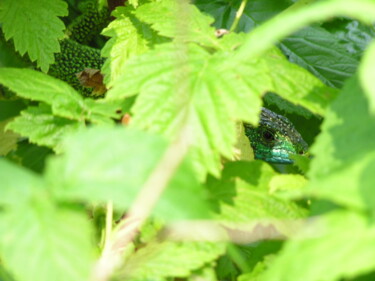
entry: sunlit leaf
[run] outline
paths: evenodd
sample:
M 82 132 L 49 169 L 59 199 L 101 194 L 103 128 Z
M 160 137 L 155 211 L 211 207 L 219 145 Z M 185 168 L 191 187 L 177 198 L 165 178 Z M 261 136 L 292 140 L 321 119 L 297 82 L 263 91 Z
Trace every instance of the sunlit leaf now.
M 71 86 L 62 81 L 37 71 L 29 69 L 5 68 L 0 68 L 0 83 L 7 87 L 21 97 L 30 99 L 31 100 L 42 101 L 52 106 L 52 111 L 57 115 L 69 118 L 82 119 L 84 110 L 83 99 Z
M 160 160 L 166 149 L 168 143 L 160 137 L 121 127 L 111 128 L 98 127 L 78 133 L 66 139 L 63 146 L 64 155 L 51 159 L 47 169 L 47 176 L 56 196 L 65 200 L 76 201 L 85 201 L 89 203 L 105 203 L 109 200 L 113 201 L 116 208 L 121 210 L 128 208 Z M 205 203 L 203 191 L 194 175 L 189 163 L 185 161 L 172 178 L 164 194 L 155 209 L 156 214 L 168 220 L 187 218 L 203 218 L 208 216 L 208 208 Z
M 355 276 L 372 271 L 375 267 L 375 230 L 374 226 L 368 223 L 367 218 L 360 214 L 344 211 L 332 213 L 312 222 L 293 239 L 289 240 L 278 256 L 274 260 L 272 264 L 262 277 L 261 280 L 268 281 L 275 280 L 296 281 L 294 280 L 315 281 L 325 280 L 331 280 L 350 279 Z
M 102 50 L 102 55 L 107 58 L 102 68 L 103 73 L 105 73 L 104 80 L 105 84 L 109 87 L 113 85 L 113 81 L 117 79 L 121 73 L 124 65 L 129 58 L 143 53 L 149 49 L 153 44 L 166 40 L 159 36 L 146 24 L 135 18 L 132 12 L 134 12 L 134 8 L 130 6 L 125 7 L 118 7 L 112 14 L 116 19 L 111 22 L 102 32 L 103 35 L 111 37 L 106 43 Z
M 63 30 L 65 27 L 63 22 L 59 17 L 68 15 L 68 9 L 67 5 L 64 1 L 58 0 L 51 1 L 47 0 L 41 0 L 37 1 L 29 0 L 19 0 L 15 1 L 9 0 L 3 0 L 0 4 L 0 19 L 1 27 L 7 40 L 12 38 L 14 42 L 16 50 L 22 55 L 27 53 L 32 61 L 37 61 L 37 65 L 45 72 L 47 72 L 50 64 L 54 62 L 54 53 L 59 52 L 60 49 L 58 40 L 64 36 Z
M 88 280 L 94 260 L 94 250 L 91 238 L 93 234 L 90 223 L 87 218 L 72 211 L 62 210 L 56 210 L 52 208 L 44 206 L 41 202 L 35 202 L 35 204 L 9 212 L 5 214 L 1 213 L 0 232 L 0 253 L 5 267 L 20 281 L 29 281 L 31 275 L 34 280 L 47 281 L 53 280 L 60 281 L 66 280 L 79 281 Z M 19 269 L 22 264 L 22 270 Z M 30 255 L 32 252 L 32 259 Z
M 375 183 L 370 171 L 373 167 L 375 159 L 375 144 L 373 140 L 375 137 L 375 117 L 369 114 L 367 102 L 361 87 L 358 83 L 358 79 L 355 77 L 347 82 L 342 92 L 329 109 L 322 127 L 322 132 L 318 137 L 316 143 L 311 150 L 314 155 L 309 174 L 311 192 L 317 196 L 330 199 L 338 203 L 362 208 L 366 206 L 373 207 L 371 186 Z M 350 114 L 347 113 L 350 107 Z
M 198 269 L 204 265 L 214 260 L 224 252 L 225 248 L 225 244 L 202 242 L 165 242 L 161 243 L 151 243 L 143 249 L 141 249 L 129 257 L 125 265 L 121 270 L 121 276 L 128 278 L 137 279 L 157 278 L 166 277 L 186 277 L 190 275 L 192 271 Z
M 67 133 L 72 132 L 84 127 L 84 124 L 76 121 L 67 119 L 62 117 L 54 116 L 49 106 L 45 104 L 41 104 L 38 106 L 31 106 L 21 112 L 21 115 L 15 118 L 12 122 L 8 123 L 6 128 L 15 132 L 24 137 L 28 137 L 31 142 L 52 148 L 57 151 L 59 150 L 59 145 L 63 136 Z

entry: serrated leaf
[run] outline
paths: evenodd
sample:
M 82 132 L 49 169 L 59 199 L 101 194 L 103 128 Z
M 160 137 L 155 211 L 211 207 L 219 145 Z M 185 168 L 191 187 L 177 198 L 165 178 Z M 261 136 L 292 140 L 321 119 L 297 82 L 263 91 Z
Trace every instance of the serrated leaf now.
M 60 49 L 58 40 L 63 38 L 64 34 L 63 31 L 65 27 L 64 24 L 59 17 L 68 15 L 68 6 L 64 1 L 58 0 L 51 1 L 47 0 L 19 0 L 15 1 L 11 0 L 3 0 L 0 4 L 0 21 L 6 40 L 12 38 L 16 49 L 22 56 L 27 52 L 32 61 L 37 61 L 37 65 L 45 72 L 47 72 L 50 64 L 54 63 L 54 53 L 59 52 Z
M 31 142 L 52 148 L 57 151 L 60 151 L 59 145 L 62 138 L 66 133 L 73 132 L 84 127 L 84 124 L 76 121 L 60 117 L 54 116 L 49 106 L 43 103 L 38 106 L 31 106 L 21 112 L 21 115 L 9 123 L 6 128 L 15 132 L 25 137 L 28 137 Z
M 208 187 L 211 194 L 211 198 L 217 201 L 220 210 L 216 216 L 221 222 L 230 227 L 238 228 L 243 224 L 250 224 L 254 221 L 273 219 L 296 219 L 306 216 L 306 211 L 295 203 L 270 194 L 270 181 L 277 174 L 268 164 L 260 161 L 254 161 L 252 162 L 236 162 L 228 163 L 223 172 L 222 181 L 214 180 L 208 181 Z M 285 230 L 280 228 L 280 232 Z
M 272 264 L 262 277 L 262 281 L 280 280 L 291 281 L 299 280 L 310 281 L 332 280 L 351 279 L 356 276 L 374 270 L 375 266 L 375 229 L 373 225 L 368 223 L 368 218 L 361 214 L 345 211 L 337 211 L 320 218 L 316 221 L 306 225 L 306 229 L 302 230 L 295 239 L 289 240 L 281 252 L 274 260 Z
M 375 155 L 375 117 L 370 114 L 368 108 L 368 104 L 360 85 L 357 77 L 353 77 L 345 85 L 341 93 L 328 109 L 325 119 L 322 126 L 322 133 L 318 136 L 314 145 L 310 150 L 314 156 L 311 162 L 311 166 L 308 175 L 311 180 L 309 185 L 310 193 L 321 198 L 329 199 L 337 203 L 359 208 L 374 207 L 372 200 L 373 196 L 373 189 L 368 187 L 375 185 L 374 178 L 370 172 L 374 165 Z
M 374 26 L 362 24 L 361 22 L 355 20 L 344 18 L 339 18 L 335 20 L 327 22 L 322 25 L 325 29 L 335 36 L 345 48 L 354 58 L 359 59 L 362 55 L 364 51 L 375 35 L 375 31 Z
M 127 70 L 109 92 L 107 97 L 111 99 L 118 99 L 140 93 L 132 110 L 134 114 L 131 125 L 160 133 L 172 138 L 177 131 L 185 124 L 191 129 L 192 135 L 191 141 L 194 152 L 194 165 L 202 178 L 208 171 L 218 176 L 220 165 L 220 153 L 229 158 L 233 155 L 236 139 L 235 120 L 244 120 L 254 124 L 258 121 L 261 102 L 259 91 L 254 90 L 253 85 L 248 85 L 242 76 L 238 73 L 226 71 L 221 68 L 221 62 L 226 59 L 226 53 L 219 53 L 211 55 L 201 47 L 191 44 L 189 46 L 187 57 L 183 59 L 176 70 L 176 44 L 164 44 L 130 61 L 126 66 Z M 178 83 L 186 83 L 186 92 L 176 91 L 176 87 L 181 88 Z M 176 74 L 183 70 L 183 82 L 176 81 Z M 189 74 L 185 73 L 185 69 L 189 69 Z
M 124 65 L 129 58 L 143 53 L 155 44 L 166 40 L 159 36 L 148 26 L 133 16 L 134 8 L 130 6 L 126 7 L 118 7 L 111 15 L 117 18 L 111 22 L 102 32 L 103 35 L 111 37 L 106 43 L 102 50 L 102 56 L 107 58 L 102 68 L 102 72 L 105 74 L 104 79 L 105 84 L 110 88 L 113 84 L 113 83 L 120 75 Z
M 265 191 L 261 191 L 255 186 L 250 185 L 242 180 L 235 180 L 236 191 L 236 195 L 233 199 L 233 204 L 223 204 L 219 207 L 221 211 L 218 218 L 225 221 L 229 224 L 236 223 L 249 223 L 255 219 L 294 219 L 303 217 L 307 212 L 303 210 L 294 203 L 274 196 Z
M 7 130 L 5 130 L 5 126 L 8 124 L 9 120 L 8 121 L 4 121 L 0 122 L 0 157 L 5 155 L 7 154 L 11 151 L 15 149 L 16 149 L 19 136 L 19 135 L 11 131 Z
M 200 12 L 196 6 L 182 2 L 179 2 L 171 0 L 163 0 L 161 1 L 155 2 L 143 5 L 136 9 L 135 14 L 140 20 L 150 24 L 160 35 L 173 38 L 175 37 L 188 42 L 195 42 L 210 47 L 218 48 L 219 44 L 218 40 L 215 35 L 215 29 L 211 25 L 213 21 L 213 18 Z
M 282 0 L 277 1 L 269 0 L 253 0 L 248 2 L 239 21 L 236 31 L 248 32 L 256 26 L 272 17 L 286 8 L 290 5 L 289 1 Z M 211 14 L 215 19 L 214 25 L 218 28 L 230 29 L 236 16 L 236 14 L 241 4 L 241 0 L 228 1 L 216 0 L 212 1 L 200 0 L 195 0 L 194 3 L 204 12 Z
M 335 36 L 326 31 L 322 28 L 315 26 L 311 26 L 297 32 L 283 40 L 280 45 L 281 49 L 286 55 L 290 61 L 298 64 L 311 72 L 328 86 L 341 88 L 345 80 L 353 75 L 358 65 L 359 61 L 350 54 Z
M 193 270 L 199 269 L 207 263 L 212 261 L 225 252 L 225 244 L 204 242 L 166 242 L 158 243 L 154 242 L 139 250 L 129 257 L 121 271 L 120 276 L 139 280 L 141 279 L 171 277 L 180 277 L 180 278 L 189 276 Z
M 67 280 L 76 281 L 88 280 L 94 260 L 94 248 L 91 241 L 93 235 L 90 223 L 86 217 L 72 211 L 57 210 L 39 202 L 34 202 L 34 205 L 29 206 L 1 214 L 0 231 L 0 254 L 7 269 L 20 281 L 29 281 L 31 276 L 33 280 L 46 281 L 54 280 L 59 281 Z M 27 254 L 32 252 L 32 258 Z
M 110 101 L 102 99 L 93 100 L 88 98 L 84 100 L 85 107 L 87 108 L 86 117 L 89 120 L 93 123 L 98 124 L 112 124 L 114 123 L 113 119 L 119 119 L 120 115 L 116 112 L 122 109 L 123 101 Z
M 236 64 L 242 61 L 258 57 L 280 40 L 304 27 L 305 26 L 314 22 L 328 19 L 334 16 L 346 16 L 354 18 L 357 18 L 366 23 L 371 23 L 375 17 L 375 4 L 370 0 L 332 0 L 330 1 L 318 1 L 299 9 L 292 9 L 278 15 L 252 31 L 247 37 L 247 39 L 230 62 L 232 64 Z
M 264 66 L 259 68 L 266 72 L 262 75 L 269 75 L 270 85 L 261 85 L 266 90 L 276 93 L 286 100 L 294 104 L 302 106 L 317 114 L 324 115 L 325 109 L 336 96 L 336 90 L 333 89 L 324 85 L 321 81 L 304 69 L 295 64 L 289 62 L 277 48 L 272 48 L 258 61 Z M 241 64 L 237 67 L 241 69 Z M 263 81 L 267 81 L 265 77 Z
M 51 159 L 47 168 L 47 177 L 56 195 L 64 200 L 77 201 L 84 201 L 90 203 L 105 203 L 111 200 L 116 208 L 121 210 L 128 208 L 160 160 L 166 149 L 167 145 L 166 141 L 159 137 L 122 127 L 98 127 L 83 131 L 66 139 L 63 147 L 64 155 Z M 203 190 L 196 179 L 188 162 L 183 162 L 171 180 L 163 195 L 155 208 L 155 214 L 169 220 L 192 218 L 203 218 L 208 216 L 208 208 L 204 200 Z
M 0 205 L 6 205 L 7 208 L 19 207 L 19 204 L 23 204 L 30 199 L 35 189 L 43 185 L 42 179 L 35 174 L 12 163 L 4 159 L 0 159 L 0 176 L 1 180 L 0 197 Z
M 66 83 L 41 72 L 29 69 L 5 68 L 0 68 L 0 83 L 17 93 L 21 97 L 44 102 L 51 105 L 53 113 L 61 117 L 72 118 L 80 120 L 83 120 L 85 108 L 82 96 Z

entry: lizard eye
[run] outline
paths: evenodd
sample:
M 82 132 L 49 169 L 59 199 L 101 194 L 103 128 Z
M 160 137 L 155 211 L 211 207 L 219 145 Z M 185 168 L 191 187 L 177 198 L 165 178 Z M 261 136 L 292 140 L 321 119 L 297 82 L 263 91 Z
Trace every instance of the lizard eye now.
M 262 132 L 262 136 L 265 141 L 269 142 L 274 140 L 275 138 L 274 133 L 268 130 L 266 130 Z

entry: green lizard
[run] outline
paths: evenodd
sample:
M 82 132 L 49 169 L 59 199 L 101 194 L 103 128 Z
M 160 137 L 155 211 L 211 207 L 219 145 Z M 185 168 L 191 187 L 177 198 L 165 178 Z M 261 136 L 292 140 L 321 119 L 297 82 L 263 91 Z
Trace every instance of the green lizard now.
M 271 163 L 294 163 L 290 156 L 294 154 L 298 154 L 302 155 L 306 154 L 308 147 L 307 143 L 303 139 L 299 132 L 295 128 L 291 122 L 286 117 L 277 114 L 263 107 L 260 118 L 259 126 L 255 127 L 245 123 L 244 126 L 246 135 L 249 139 L 254 152 L 255 159 L 261 159 Z

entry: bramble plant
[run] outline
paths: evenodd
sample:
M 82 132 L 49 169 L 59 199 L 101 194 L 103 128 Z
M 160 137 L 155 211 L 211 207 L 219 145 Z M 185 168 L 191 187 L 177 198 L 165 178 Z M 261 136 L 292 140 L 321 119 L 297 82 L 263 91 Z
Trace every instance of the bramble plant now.
M 375 34 L 375 0 L 232 0 L 107 0 L 0 0 L 0 281 L 204 280 L 273 281 L 375 280 L 375 89 L 373 76 L 375 72 L 375 43 L 370 43 Z M 309 155 L 294 155 L 294 164 L 280 165 L 253 159 L 251 147 L 244 133 L 242 122 L 257 126 L 262 106 L 288 117 L 310 146 Z

